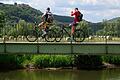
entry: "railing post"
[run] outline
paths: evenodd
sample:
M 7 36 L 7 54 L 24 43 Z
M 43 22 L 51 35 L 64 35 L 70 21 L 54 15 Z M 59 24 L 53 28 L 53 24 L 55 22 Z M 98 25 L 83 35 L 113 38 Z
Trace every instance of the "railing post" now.
M 73 42 L 73 37 L 71 35 L 71 43 L 70 41 L 71 49 L 71 54 L 73 54 L 73 45 L 72 40 Z
M 106 54 L 108 54 L 108 49 L 107 40 L 107 36 L 105 36 L 105 46 Z
M 39 47 L 38 38 L 37 41 L 37 55 L 39 52 Z

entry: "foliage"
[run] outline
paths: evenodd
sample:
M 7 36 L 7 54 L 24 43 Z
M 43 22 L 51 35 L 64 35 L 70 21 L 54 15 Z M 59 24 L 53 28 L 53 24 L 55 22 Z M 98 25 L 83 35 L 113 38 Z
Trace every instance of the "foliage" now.
M 34 56 L 33 58 L 33 62 L 35 66 L 39 68 L 50 67 L 67 67 L 71 66 L 72 61 L 70 56 L 56 55 L 57 56 L 43 55 L 37 55 L 39 56 Z
M 102 56 L 103 61 L 108 63 L 113 64 L 120 65 L 120 56 Z
M 77 28 L 79 28 L 83 30 L 86 34 L 87 36 L 91 34 L 92 34 L 91 29 L 88 23 L 89 22 L 83 21 L 82 21 L 78 24 Z
M 6 35 L 11 36 L 17 37 L 18 35 L 22 35 L 20 36 L 25 35 L 27 29 L 30 28 L 28 29 L 33 28 L 33 24 L 31 23 L 27 23 L 23 20 L 20 20 L 18 23 L 14 24 L 6 24 L 6 26 L 2 29 L 6 31 L 3 32 L 1 33 L 3 34 L 5 32 Z
M 5 13 L 4 12 L 0 10 L 0 37 L 1 37 L 3 32 L 2 29 L 4 27 L 5 21 Z
M 5 22 L 5 13 L 4 12 L 0 10 L 0 27 L 3 27 L 3 25 Z

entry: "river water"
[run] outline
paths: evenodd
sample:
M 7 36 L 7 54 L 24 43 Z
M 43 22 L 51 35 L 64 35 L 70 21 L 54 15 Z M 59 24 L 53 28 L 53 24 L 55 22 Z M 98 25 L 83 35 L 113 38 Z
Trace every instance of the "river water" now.
M 107 69 L 105 70 L 89 70 L 91 71 L 85 70 L 59 70 L 55 71 L 55 70 L 52 71 L 50 70 L 51 71 L 45 70 L 29 71 L 25 70 L 9 71 L 4 72 L 0 72 L 0 80 L 120 80 L 120 69 Z

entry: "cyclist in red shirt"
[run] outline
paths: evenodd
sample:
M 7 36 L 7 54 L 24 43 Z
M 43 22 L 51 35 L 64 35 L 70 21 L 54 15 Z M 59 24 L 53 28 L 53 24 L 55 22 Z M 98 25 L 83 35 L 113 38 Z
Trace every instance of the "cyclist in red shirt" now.
M 75 27 L 80 21 L 81 21 L 79 17 L 81 14 L 81 12 L 77 9 L 79 8 L 75 8 L 74 13 L 72 10 L 71 15 L 72 16 L 74 16 L 74 20 L 70 26 L 72 26 L 71 32 L 73 35 Z

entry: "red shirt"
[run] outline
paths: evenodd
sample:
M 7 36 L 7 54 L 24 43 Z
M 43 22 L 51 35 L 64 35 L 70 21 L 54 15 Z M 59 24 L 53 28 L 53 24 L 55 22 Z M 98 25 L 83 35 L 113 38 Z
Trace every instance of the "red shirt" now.
M 75 16 L 74 19 L 75 24 L 76 22 L 80 22 L 80 20 L 78 16 L 80 16 L 81 13 L 79 11 L 75 11 L 75 12 L 71 14 L 71 16 Z

